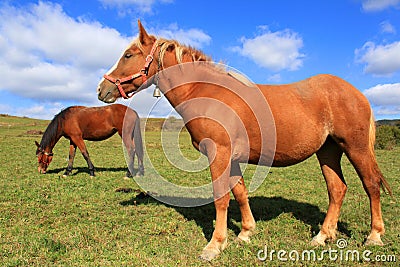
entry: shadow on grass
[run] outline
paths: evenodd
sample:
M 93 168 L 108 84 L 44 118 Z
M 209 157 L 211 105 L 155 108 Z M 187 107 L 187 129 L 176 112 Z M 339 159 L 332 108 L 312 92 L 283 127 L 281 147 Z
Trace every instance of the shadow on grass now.
M 125 172 L 129 169 L 126 167 L 117 167 L 119 168 L 111 167 L 95 167 L 95 174 L 98 172 L 116 172 L 125 171 Z M 68 176 L 74 176 L 78 174 L 79 173 L 87 173 L 89 176 L 90 174 L 88 167 L 74 167 L 72 171 Z M 66 168 L 57 168 L 55 169 L 50 169 L 45 173 L 52 174 L 57 174 L 62 172 L 63 173 L 65 172 Z
M 325 217 L 326 213 L 321 211 L 319 207 L 308 203 L 300 202 L 279 197 L 264 197 L 256 196 L 249 198 L 250 206 L 256 221 L 268 221 L 273 219 L 284 213 L 290 213 L 297 219 L 312 227 L 311 228 L 311 233 L 313 237 L 318 233 Z M 167 205 L 145 194 L 141 193 L 130 200 L 119 203 L 124 206 L 131 205 L 145 205 L 149 203 L 169 206 L 174 209 L 187 219 L 195 221 L 197 225 L 201 227 L 206 238 L 210 241 L 214 229 L 213 222 L 215 218 L 215 209 L 213 203 L 197 207 L 179 207 Z M 235 200 L 231 200 L 228 215 L 228 228 L 232 230 L 238 235 L 241 229 L 235 224 L 241 221 L 241 216 L 238 204 Z M 348 229 L 347 223 L 338 221 L 338 231 L 350 238 L 351 233 Z M 188 200 L 182 200 L 183 203 Z

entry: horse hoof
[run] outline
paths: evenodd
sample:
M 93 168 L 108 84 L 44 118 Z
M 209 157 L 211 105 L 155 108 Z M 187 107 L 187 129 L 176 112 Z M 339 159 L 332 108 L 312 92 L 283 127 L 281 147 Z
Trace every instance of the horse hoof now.
M 321 246 L 325 246 L 326 244 L 324 240 L 322 240 L 318 235 L 314 237 L 311 242 L 311 246 L 316 246 L 314 247 Z
M 219 250 L 211 249 L 205 249 L 199 257 L 200 260 L 206 261 L 210 261 L 217 257 L 220 253 L 220 251 Z
M 364 244 L 366 246 L 384 246 L 383 242 L 381 240 L 377 240 L 367 239 Z
M 236 242 L 243 243 L 250 243 L 250 237 L 248 236 L 242 236 L 239 234 L 235 239 Z

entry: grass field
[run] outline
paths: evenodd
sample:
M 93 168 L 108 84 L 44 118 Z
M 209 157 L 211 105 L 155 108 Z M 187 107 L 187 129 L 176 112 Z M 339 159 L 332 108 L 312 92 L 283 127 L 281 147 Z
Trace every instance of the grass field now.
M 338 237 L 347 241 L 347 246 L 341 250 L 333 242 L 322 248 L 314 248 L 309 245 L 311 239 L 318 231 L 325 215 L 328 202 L 326 187 L 315 157 L 295 166 L 284 168 L 273 168 L 260 188 L 250 195 L 251 207 L 257 223 L 257 229 L 250 244 L 238 244 L 234 240 L 240 229 L 240 214 L 236 202 L 232 199 L 228 217 L 229 246 L 219 257 L 210 263 L 201 262 L 197 257 L 210 239 L 215 221 L 215 213 L 213 204 L 192 208 L 173 207 L 143 195 L 134 181 L 123 179 L 126 169 L 120 138 L 116 136 L 102 142 L 87 142 L 89 152 L 97 170 L 95 178 L 90 179 L 86 163 L 79 152 L 76 157 L 74 171 L 67 179 L 61 176 L 67 164 L 68 140 L 62 139 L 54 149 L 54 158 L 46 175 L 40 175 L 37 171 L 34 140 L 40 141 L 41 136 L 29 130 L 44 130 L 49 121 L 0 116 L 0 266 L 321 266 L 399 266 L 400 256 L 400 211 L 397 197 L 400 187 L 400 148 L 389 151 L 377 150 L 378 163 L 395 193 L 393 199 L 383 193 L 382 207 L 387 234 L 383 238 L 385 247 L 364 247 L 362 244 L 369 231 L 370 217 L 368 199 L 354 170 L 344 157 L 343 170 L 349 187 L 341 213 Z M 156 170 L 146 169 L 145 179 L 151 179 L 157 171 L 167 179 L 183 185 L 204 184 L 210 181 L 208 169 L 197 173 L 188 173 L 175 169 L 163 158 L 159 132 L 145 132 L 146 149 Z M 179 141 L 182 153 L 186 157 L 195 159 L 199 156 L 190 145 L 190 138 L 186 132 L 181 132 Z M 305 250 L 314 250 L 318 259 L 292 261 L 289 256 L 293 257 Z M 343 256 L 348 251 L 358 251 L 360 256 L 359 261 Z M 367 255 L 371 260 L 380 259 L 387 262 L 369 262 L 361 257 L 367 249 L 372 253 Z M 251 176 L 254 166 L 246 169 L 245 179 Z M 330 258 L 322 250 L 338 250 Z M 288 261 L 278 260 L 278 250 L 288 252 L 280 255 Z M 268 255 L 264 261 L 258 260 L 257 255 L 262 256 Z M 322 253 L 324 259 L 318 260 Z M 276 251 L 269 257 L 272 250 Z

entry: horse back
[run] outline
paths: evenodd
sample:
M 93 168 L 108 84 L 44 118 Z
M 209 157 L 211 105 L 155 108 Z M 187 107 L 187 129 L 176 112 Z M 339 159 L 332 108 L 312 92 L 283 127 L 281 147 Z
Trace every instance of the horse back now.
M 274 166 L 284 166 L 298 163 L 315 153 L 323 144 L 329 135 L 335 138 L 344 140 L 350 136 L 352 132 L 364 131 L 369 128 L 370 123 L 371 109 L 365 96 L 349 83 L 335 76 L 322 74 L 295 83 L 283 85 L 259 85 L 260 89 L 263 93 L 269 105 L 275 122 L 276 134 L 276 148 Z
M 68 137 L 75 136 L 83 138 L 85 140 L 98 141 L 107 139 L 117 132 L 122 133 L 124 118 L 127 108 L 126 106 L 119 104 L 110 105 L 99 107 L 87 107 L 79 106 L 71 107 L 69 112 L 65 117 L 63 128 L 64 136 Z
M 303 127 L 308 127 L 315 123 L 331 124 L 335 124 L 335 121 L 345 118 L 353 119 L 353 116 L 362 116 L 362 114 L 367 114 L 368 122 L 370 117 L 370 106 L 367 99 L 362 93 L 349 83 L 338 77 L 326 74 L 320 74 L 298 82 L 282 85 L 259 85 L 259 86 L 269 105 L 274 117 L 279 123 L 276 122 L 277 126 L 290 124 L 294 126 L 306 125 Z

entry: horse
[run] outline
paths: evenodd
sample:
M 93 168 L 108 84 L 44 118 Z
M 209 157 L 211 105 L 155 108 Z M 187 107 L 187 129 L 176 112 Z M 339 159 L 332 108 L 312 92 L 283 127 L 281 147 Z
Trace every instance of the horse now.
M 386 189 L 392 195 L 390 187 L 378 166 L 374 150 L 375 134 L 375 122 L 371 107 L 365 96 L 353 86 L 339 77 L 327 74 L 320 74 L 292 84 L 272 85 L 257 84 L 252 86 L 241 78 L 211 63 L 211 58 L 197 49 L 181 44 L 177 41 L 159 38 L 149 34 L 138 20 L 139 35 L 127 48 L 117 62 L 101 79 L 97 88 L 98 99 L 107 103 L 115 102 L 119 97 L 128 98 L 153 84 L 157 85 L 166 98 L 182 117 L 191 136 L 193 146 L 208 158 L 212 181 L 216 219 L 215 228 L 210 241 L 203 249 L 200 258 L 206 260 L 211 260 L 220 254 L 227 246 L 227 213 L 231 191 L 239 205 L 241 214 L 241 230 L 237 239 L 248 243 L 256 225 L 249 205 L 248 192 L 243 179 L 239 163 L 246 163 L 276 167 L 283 167 L 296 164 L 316 154 L 328 189 L 329 204 L 326 216 L 319 232 L 311 241 L 311 245 L 325 245 L 325 241 L 335 241 L 339 214 L 347 188 L 341 167 L 341 160 L 343 153 L 347 156 L 362 182 L 370 202 L 371 230 L 365 241 L 364 245 L 384 245 L 380 237 L 385 233 L 380 201 L 380 188 Z M 230 86 L 221 86 L 221 81 Z M 269 141 L 276 145 L 268 146 Z
M 136 154 L 138 158 L 138 170 L 137 175 L 144 176 L 143 157 L 143 148 L 140 127 L 140 119 L 135 111 L 120 104 L 114 104 L 100 107 L 72 106 L 63 110 L 54 117 L 47 127 L 42 137 L 40 144 L 35 141 L 37 147 L 36 154 L 39 164 L 38 169 L 39 173 L 46 173 L 48 167 L 53 158 L 53 154 L 52 150 L 62 136 L 70 140 L 69 158 L 68 165 L 63 175 L 65 177 L 69 175 L 73 168 L 73 163 L 77 146 L 79 148 L 88 165 L 89 171 L 91 177 L 95 177 L 95 168 L 89 156 L 84 140 L 97 141 L 105 140 L 113 136 L 116 132 L 120 135 L 127 150 L 129 157 L 128 170 L 125 176 L 130 177 L 134 169 L 134 159 Z

